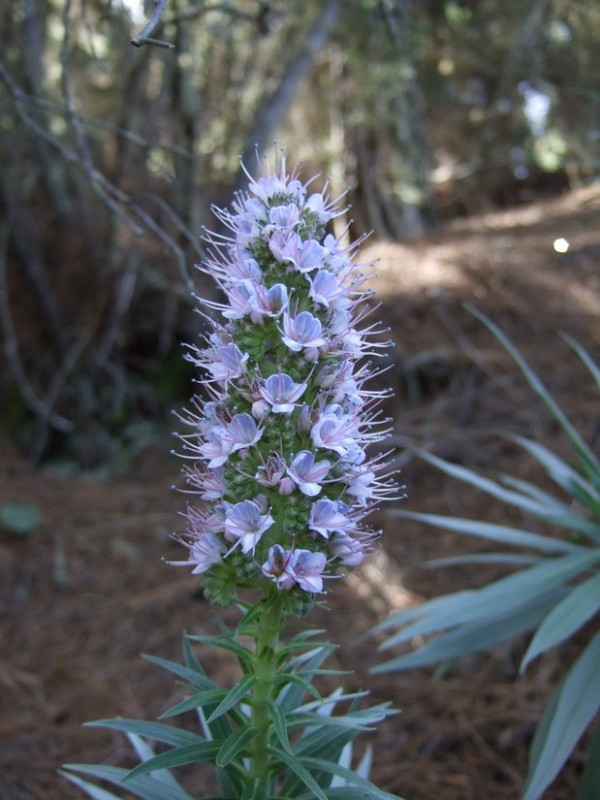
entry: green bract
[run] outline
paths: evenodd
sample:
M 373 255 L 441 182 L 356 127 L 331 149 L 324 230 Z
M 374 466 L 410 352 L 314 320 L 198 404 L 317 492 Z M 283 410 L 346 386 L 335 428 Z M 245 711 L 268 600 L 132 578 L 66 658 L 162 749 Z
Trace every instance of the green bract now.
M 417 449 L 418 455 L 447 474 L 555 526 L 564 535 L 554 538 L 518 528 L 468 519 L 399 510 L 390 512 L 395 516 L 526 550 L 526 555 L 502 552 L 438 560 L 435 564 L 500 563 L 519 569 L 480 589 L 446 595 L 393 615 L 375 629 L 379 633 L 396 629 L 380 648 L 384 651 L 418 636 L 431 636 L 419 649 L 380 664 L 375 671 L 387 672 L 425 666 L 489 648 L 523 632 L 534 631 L 521 664 L 521 672 L 537 657 L 569 639 L 600 612 L 600 462 L 520 353 L 495 324 L 474 309 L 473 313 L 488 327 L 515 360 L 533 391 L 541 398 L 568 437 L 572 450 L 572 464 L 567 462 L 536 441 L 519 436 L 510 437 L 536 460 L 559 490 L 555 495 L 529 482 L 504 475 L 492 479 Z M 591 639 L 564 676 L 547 705 L 531 747 L 529 772 L 524 800 L 537 800 L 554 780 L 586 728 L 591 725 L 600 707 L 600 632 Z M 593 740 L 577 800 L 597 800 L 599 791 L 600 727 Z M 587 367 L 600 390 L 600 370 L 586 351 L 573 340 L 566 339 Z

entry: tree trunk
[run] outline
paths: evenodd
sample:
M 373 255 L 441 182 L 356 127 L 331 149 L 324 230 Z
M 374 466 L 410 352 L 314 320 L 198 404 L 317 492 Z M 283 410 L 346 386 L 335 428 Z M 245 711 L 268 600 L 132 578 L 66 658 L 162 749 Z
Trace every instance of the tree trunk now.
M 242 160 L 248 164 L 253 164 L 254 152 L 263 153 L 282 121 L 292 101 L 297 90 L 307 75 L 315 59 L 326 43 L 342 9 L 342 0 L 327 0 L 306 36 L 301 47 L 291 59 L 286 67 L 280 83 L 275 90 L 258 109 L 255 118 L 254 124 L 247 138 Z M 247 180 L 244 172 L 239 170 L 235 185 L 235 190 L 243 189 Z

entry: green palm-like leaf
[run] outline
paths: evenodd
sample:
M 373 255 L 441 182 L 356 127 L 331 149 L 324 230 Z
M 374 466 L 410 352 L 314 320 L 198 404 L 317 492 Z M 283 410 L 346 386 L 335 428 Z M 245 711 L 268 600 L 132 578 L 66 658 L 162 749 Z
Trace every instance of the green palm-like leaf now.
M 561 602 L 557 604 L 544 620 L 531 641 L 522 661 L 521 669 L 522 673 L 531 661 L 544 652 L 566 640 L 578 630 L 600 610 L 600 573 L 597 573 L 586 581 L 575 587 Z
M 444 515 L 430 514 L 399 509 L 388 513 L 391 516 L 423 522 L 428 525 L 463 534 L 501 543 L 505 545 L 531 549 L 546 553 L 571 553 L 583 551 L 584 547 L 572 543 L 508 526 L 485 522 L 478 520 L 459 518 Z
M 532 760 L 524 800 L 537 800 L 558 774 L 579 739 L 596 714 L 600 705 L 600 632 L 592 640 L 567 674 L 555 694 L 554 701 L 549 704 L 541 721 L 532 751 Z
M 549 595 L 537 598 L 529 604 L 517 610 L 511 610 L 505 613 L 501 611 L 494 617 L 488 617 L 483 620 L 469 624 L 461 624 L 455 628 L 432 639 L 416 650 L 378 665 L 372 670 L 376 673 L 381 673 L 422 667 L 455 659 L 461 656 L 491 648 L 533 628 L 540 623 L 557 602 L 557 594 L 553 592 Z
M 520 612 L 529 604 L 553 591 L 557 591 L 557 601 L 562 599 L 563 587 L 566 582 L 592 568 L 600 561 L 600 550 L 586 550 L 581 553 L 546 560 L 541 563 L 498 580 L 481 589 L 464 591 L 433 600 L 419 607 L 413 615 L 422 617 L 392 636 L 379 648 L 383 650 L 419 635 L 429 634 L 469 623 L 483 623 L 486 619 L 495 620 L 499 614 L 506 616 L 512 613 Z M 402 612 L 387 621 L 388 627 L 396 622 L 400 625 L 407 612 Z

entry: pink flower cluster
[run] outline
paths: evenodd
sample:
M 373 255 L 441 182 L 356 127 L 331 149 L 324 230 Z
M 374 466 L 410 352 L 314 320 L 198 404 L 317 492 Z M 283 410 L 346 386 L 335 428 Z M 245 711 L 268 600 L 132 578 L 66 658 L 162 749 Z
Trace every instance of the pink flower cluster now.
M 192 506 L 187 511 L 187 532 L 178 540 L 188 548 L 188 559 L 174 563 L 191 565 L 195 574 L 235 568 L 240 584 L 273 582 L 279 590 L 323 591 L 323 577 L 360 564 L 380 534 L 363 524 L 363 520 L 382 499 L 391 499 L 397 488 L 386 467 L 385 454 L 367 455 L 366 447 L 383 439 L 389 431 L 377 408 L 386 393 L 367 389 L 364 383 L 378 373 L 364 357 L 375 356 L 390 343 L 379 341 L 378 324 L 360 325 L 372 309 L 366 301 L 371 293 L 361 288 L 365 279 L 353 259 L 358 243 L 346 248 L 326 227 L 339 210 L 326 191 L 311 193 L 294 172 L 288 175 L 283 157 L 274 173 L 250 179 L 248 193 L 239 194 L 231 209 L 215 212 L 228 231 L 227 235 L 209 234 L 210 255 L 200 268 L 214 278 L 225 296 L 223 302 L 199 301 L 213 312 L 203 346 L 191 347 L 187 357 L 202 370 L 206 397 L 193 399 L 193 409 L 181 418 L 191 430 L 181 436 L 184 457 L 191 462 L 185 472 L 190 489 L 206 502 L 206 511 Z

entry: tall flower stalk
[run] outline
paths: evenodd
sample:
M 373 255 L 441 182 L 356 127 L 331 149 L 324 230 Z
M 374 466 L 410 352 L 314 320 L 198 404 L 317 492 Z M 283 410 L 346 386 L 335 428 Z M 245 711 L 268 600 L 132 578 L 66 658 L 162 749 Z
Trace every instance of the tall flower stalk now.
M 222 302 L 198 298 L 198 310 L 209 326 L 200 344 L 188 345 L 187 357 L 198 369 L 202 390 L 180 417 L 186 428 L 180 437 L 187 489 L 195 499 L 187 506 L 185 532 L 175 537 L 187 551 L 185 558 L 169 563 L 188 566 L 203 577 L 205 596 L 216 606 L 235 604 L 243 611 L 239 625 L 217 637 L 189 636 L 184 639 L 185 667 L 157 660 L 190 684 L 191 696 L 164 714 L 170 717 L 196 708 L 203 730 L 202 738 L 174 737 L 170 726 L 113 720 L 95 723 L 127 731 L 130 737 L 146 733 L 173 748 L 156 756 L 152 750 L 137 768 L 124 774 L 78 765 L 78 771 L 113 781 L 117 773 L 141 793 L 163 769 L 203 760 L 215 765 L 225 797 L 255 800 L 271 798 L 391 798 L 368 781 L 366 760 L 355 770 L 349 769 L 352 737 L 392 713 L 385 704 L 362 710 L 355 703 L 364 693 L 346 695 L 341 689 L 323 698 L 314 684 L 331 644 L 314 644 L 310 630 L 280 642 L 287 615 L 307 613 L 332 581 L 360 564 L 375 547 L 380 534 L 364 521 L 380 500 L 393 498 L 397 490 L 384 453 L 367 454 L 367 445 L 380 442 L 390 429 L 378 406 L 387 393 L 367 388 L 366 382 L 380 371 L 371 362 L 387 345 L 378 324 L 365 321 L 373 309 L 364 276 L 354 259 L 358 244 L 344 246 L 326 227 L 341 210 L 325 191 L 312 193 L 280 156 L 275 171 L 249 177 L 249 191 L 238 195 L 230 210 L 215 209 L 226 234 L 207 233 L 209 256 L 200 268 L 216 281 L 223 294 Z M 190 646 L 195 640 L 234 652 L 243 678 L 230 690 L 222 690 L 203 673 Z M 177 800 L 190 798 L 177 783 Z M 76 777 L 83 789 L 91 784 Z
M 189 553 L 184 563 L 203 574 L 206 594 L 215 604 L 228 605 L 238 589 L 253 588 L 267 595 L 272 584 L 285 596 L 285 609 L 304 610 L 323 589 L 325 580 L 360 564 L 380 535 L 362 522 L 377 503 L 397 490 L 381 456 L 368 457 L 365 447 L 384 438 L 388 430 L 376 407 L 387 393 L 366 388 L 364 383 L 378 371 L 369 364 L 357 365 L 365 356 L 378 356 L 387 343 L 378 340 L 380 326 L 361 324 L 371 310 L 365 301 L 372 293 L 363 288 L 365 277 L 352 259 L 357 246 L 344 247 L 326 228 L 339 210 L 323 191 L 311 193 L 295 174 L 288 175 L 283 157 L 276 173 L 250 179 L 248 194 L 239 195 L 231 210 L 215 211 L 229 235 L 207 234 L 212 253 L 201 268 L 217 282 L 224 295 L 223 303 L 199 299 L 200 313 L 217 312 L 218 318 L 208 317 L 210 329 L 201 347 L 191 345 L 187 357 L 202 371 L 205 396 L 194 398 L 192 411 L 181 417 L 189 431 L 181 436 L 184 457 L 192 463 L 185 471 L 189 488 L 210 505 L 206 509 L 191 505 L 187 513 L 187 533 L 179 538 Z

